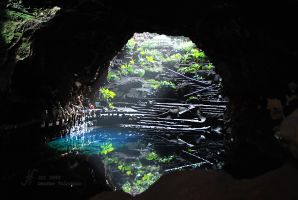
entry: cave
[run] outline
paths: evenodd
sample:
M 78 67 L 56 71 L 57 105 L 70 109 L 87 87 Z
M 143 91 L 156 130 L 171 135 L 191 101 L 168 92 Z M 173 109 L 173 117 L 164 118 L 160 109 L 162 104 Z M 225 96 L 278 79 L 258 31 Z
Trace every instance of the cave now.
M 2 160 L 1 186 L 4 190 L 4 199 L 13 199 L 19 196 L 36 199 L 47 198 L 103 199 L 298 199 L 298 194 L 295 187 L 298 179 L 297 162 L 298 155 L 297 126 L 298 79 L 295 70 L 297 63 L 297 32 L 294 28 L 298 3 L 291 0 L 280 3 L 263 3 L 250 1 L 242 4 L 231 1 L 211 1 L 183 2 L 167 4 L 151 1 L 143 5 L 139 3 L 98 0 L 63 1 L 51 0 L 40 2 L 5 0 L 0 3 L 0 111 L 0 134 Z

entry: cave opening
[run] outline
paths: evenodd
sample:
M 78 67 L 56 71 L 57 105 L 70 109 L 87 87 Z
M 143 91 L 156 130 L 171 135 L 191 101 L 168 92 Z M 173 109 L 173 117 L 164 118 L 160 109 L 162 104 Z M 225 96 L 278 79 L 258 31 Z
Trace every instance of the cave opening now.
M 0 6 L 0 41 L 1 45 L 0 72 L 0 139 L 2 154 L 2 166 L 1 185 L 5 195 L 14 195 L 61 198 L 85 199 L 100 192 L 98 199 L 130 199 L 132 195 L 140 194 L 138 199 L 187 199 L 197 196 L 208 199 L 254 199 L 258 198 L 277 199 L 297 199 L 297 160 L 297 77 L 293 66 L 297 66 L 296 31 L 292 28 L 296 18 L 296 3 L 292 1 L 266 4 L 240 4 L 229 1 L 198 1 L 199 7 L 192 4 L 168 4 L 164 6 L 150 2 L 145 5 L 131 2 L 81 0 L 60 2 L 49 0 L 38 4 L 16 0 L 3 1 Z M 149 49 L 134 53 L 145 37 L 137 34 L 125 45 L 133 33 L 145 31 L 161 34 L 187 36 L 205 52 L 195 48 L 186 54 L 168 49 L 164 51 L 167 56 L 159 57 L 159 50 Z M 176 37 L 146 33 L 149 40 L 154 39 L 165 42 Z M 196 56 L 202 58 L 210 58 L 211 63 L 191 62 Z M 218 117 L 226 108 L 227 99 L 229 101 L 227 113 L 231 116 Z M 220 87 L 208 87 L 209 80 Z M 222 89 L 229 99 L 219 95 Z M 160 63 L 168 65 L 168 69 L 160 67 Z M 185 57 L 189 57 L 189 63 L 182 62 Z M 188 128 L 198 130 L 193 134 Z M 175 129 L 183 130 L 175 134 Z M 199 170 L 180 170 L 194 168 Z
M 99 88 L 98 96 L 93 100 L 94 104 L 90 101 L 89 108 L 84 111 L 84 115 L 71 129 L 70 133 L 49 142 L 49 147 L 63 153 L 77 153 L 89 156 L 97 156 L 103 161 L 106 180 L 109 186 L 115 190 L 121 190 L 134 196 L 143 192 L 164 174 L 186 169 L 219 170 L 224 166 L 224 130 L 226 126 L 224 117 L 228 101 L 222 95 L 221 77 L 215 72 L 215 68 L 204 52 L 195 45 L 189 38 L 181 36 L 169 36 L 145 32 L 143 33 L 135 33 L 132 37 L 110 62 L 105 84 Z

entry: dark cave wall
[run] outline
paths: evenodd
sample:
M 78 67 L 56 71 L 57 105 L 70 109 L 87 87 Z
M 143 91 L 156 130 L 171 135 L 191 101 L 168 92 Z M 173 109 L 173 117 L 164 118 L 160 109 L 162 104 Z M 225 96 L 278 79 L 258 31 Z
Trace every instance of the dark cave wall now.
M 175 3 L 164 5 L 151 2 L 145 5 L 141 3 L 108 1 L 77 0 L 60 2 L 54 1 L 48 1 L 44 5 L 58 5 L 62 7 L 60 14 L 33 34 L 33 55 L 26 60 L 17 62 L 10 81 L 11 83 L 7 91 L 2 91 L 2 95 L 9 101 L 21 102 L 21 107 L 12 103 L 11 107 L 24 109 L 30 119 L 32 112 L 36 117 L 44 109 L 59 101 L 65 103 L 75 99 L 78 94 L 82 93 L 86 96 L 92 96 L 104 79 L 109 61 L 135 32 L 154 32 L 172 35 L 182 35 L 190 37 L 199 47 L 203 49 L 217 68 L 218 73 L 222 76 L 224 92 L 230 99 L 232 123 L 231 136 L 233 140 L 230 145 L 231 153 L 230 163 L 245 163 L 236 167 L 245 170 L 248 165 L 252 166 L 254 162 L 260 162 L 270 166 L 274 165 L 281 160 L 282 154 L 273 136 L 273 128 L 280 123 L 281 118 L 273 120 L 268 109 L 267 99 L 278 99 L 282 102 L 284 114 L 292 112 L 295 106 L 286 103 L 286 95 L 291 95 L 288 83 L 297 82 L 297 77 L 294 72 L 297 65 L 297 32 L 294 27 L 297 16 L 297 3 L 293 1 L 285 1 L 281 3 L 256 3 L 252 2 L 239 4 L 231 1 L 219 2 L 220 1 L 176 4 Z M 7 113 L 6 123 L 10 123 L 15 117 Z M 75 81 L 82 83 L 82 87 L 78 88 L 74 85 Z M 255 171 L 259 167 L 255 164 Z

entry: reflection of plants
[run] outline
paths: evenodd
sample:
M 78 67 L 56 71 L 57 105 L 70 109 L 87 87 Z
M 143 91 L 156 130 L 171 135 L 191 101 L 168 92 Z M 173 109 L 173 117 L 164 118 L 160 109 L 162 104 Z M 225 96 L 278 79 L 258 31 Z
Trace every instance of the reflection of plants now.
M 118 163 L 118 168 L 117 166 L 118 170 L 127 175 L 132 175 L 132 170 L 131 166 L 130 166 L 124 162 L 122 161 Z
M 149 172 L 145 173 L 145 174 L 135 177 L 135 179 L 130 181 L 126 181 L 122 186 L 122 189 L 123 191 L 128 193 L 134 195 L 138 194 L 144 191 L 157 180 L 160 176 L 159 172 L 155 171 Z
M 155 152 L 150 152 L 146 157 L 147 160 L 157 160 L 158 156 Z
M 157 154 L 155 152 L 151 152 L 147 154 L 146 159 L 150 161 L 156 161 L 162 163 L 168 163 L 173 160 L 174 156 L 170 156 L 166 157 L 165 155 L 165 157 L 161 157 Z
M 100 154 L 105 155 L 113 151 L 114 149 L 113 144 L 109 142 L 110 143 L 105 143 L 100 145 L 100 150 L 101 148 L 100 153 Z
M 105 165 L 105 167 L 107 167 L 113 170 L 113 173 L 117 172 L 116 171 L 120 172 L 123 177 L 126 181 L 123 183 L 121 187 L 123 191 L 128 193 L 132 195 L 135 195 L 140 193 L 144 191 L 157 180 L 160 176 L 160 167 L 157 165 L 152 164 L 148 165 L 143 165 L 141 161 L 139 159 L 132 161 L 128 161 L 124 159 L 121 159 L 114 154 L 108 154 L 103 161 Z
M 169 87 L 175 89 L 176 87 L 176 86 L 173 82 L 167 81 L 158 81 L 153 79 L 149 79 L 148 81 L 147 79 L 147 83 L 149 83 L 150 87 L 152 87 L 154 89 L 158 89 L 162 87 Z

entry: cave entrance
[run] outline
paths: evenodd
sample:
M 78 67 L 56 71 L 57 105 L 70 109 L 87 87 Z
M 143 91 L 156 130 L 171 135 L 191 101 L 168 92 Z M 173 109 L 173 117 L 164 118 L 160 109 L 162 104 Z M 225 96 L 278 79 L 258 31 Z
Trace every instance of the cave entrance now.
M 203 51 L 197 47 L 189 38 L 181 36 L 169 36 L 152 33 L 135 33 L 132 37 L 116 56 L 111 60 L 106 82 L 99 90 L 99 95 L 95 103 L 96 108 L 90 111 L 86 117 L 87 123 L 93 127 L 86 133 L 82 135 L 75 134 L 53 141 L 49 145 L 55 148 L 64 148 L 65 143 L 79 149 L 82 154 L 96 154 L 101 158 L 104 164 L 107 181 L 112 188 L 119 189 L 135 196 L 144 191 L 157 180 L 162 174 L 184 169 L 221 169 L 223 165 L 223 155 L 224 151 L 223 142 L 223 118 L 226 105 L 221 93 L 221 78 L 215 73 L 213 65 Z

